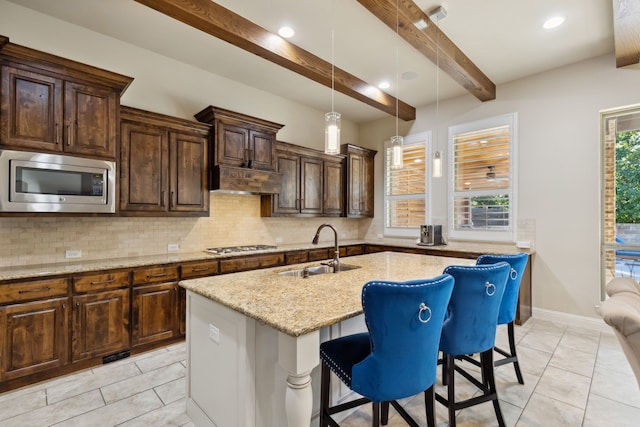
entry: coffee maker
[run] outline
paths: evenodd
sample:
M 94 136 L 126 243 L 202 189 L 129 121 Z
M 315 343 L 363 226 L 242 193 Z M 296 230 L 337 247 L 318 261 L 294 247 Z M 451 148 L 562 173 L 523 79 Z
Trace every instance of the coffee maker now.
M 445 244 L 444 240 L 442 236 L 442 225 L 420 225 L 420 242 L 417 244 L 424 246 L 439 246 Z

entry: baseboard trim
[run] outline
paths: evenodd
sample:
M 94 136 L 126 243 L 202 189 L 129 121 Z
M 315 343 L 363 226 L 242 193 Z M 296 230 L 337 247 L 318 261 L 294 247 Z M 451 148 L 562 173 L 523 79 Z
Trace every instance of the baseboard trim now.
M 545 320 L 565 324 L 572 327 L 594 330 L 600 332 L 613 334 L 611 327 L 606 324 L 601 318 L 582 316 L 540 308 L 532 307 L 532 317 L 535 319 Z

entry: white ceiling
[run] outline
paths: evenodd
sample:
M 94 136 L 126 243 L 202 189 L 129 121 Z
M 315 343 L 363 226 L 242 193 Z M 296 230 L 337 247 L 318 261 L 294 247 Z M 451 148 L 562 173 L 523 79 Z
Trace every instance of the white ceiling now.
M 449 15 L 439 23 L 441 29 L 497 86 L 530 75 L 611 52 L 614 48 L 611 0 L 414 0 L 425 12 L 441 4 Z M 436 73 L 436 67 L 371 14 L 355 0 L 216 0 L 223 6 L 274 32 L 283 24 L 291 25 L 297 33 L 289 41 L 331 62 L 331 31 L 334 30 L 334 62 L 336 66 L 372 84 L 387 78 L 393 85 L 387 92 L 416 107 L 435 102 L 437 91 L 441 100 L 467 92 L 443 72 Z M 330 89 L 167 17 L 132 0 L 8 0 L 15 3 L 238 81 L 324 111 L 331 110 L 331 93 Z M 385 113 L 336 92 L 335 109 L 346 119 L 356 122 L 364 122 L 384 117 Z M 565 16 L 567 20 L 562 26 L 552 30 L 542 30 L 542 23 L 549 17 L 557 14 Z M 399 79 L 399 85 L 395 86 L 396 72 L 417 72 L 418 78 L 411 80 Z

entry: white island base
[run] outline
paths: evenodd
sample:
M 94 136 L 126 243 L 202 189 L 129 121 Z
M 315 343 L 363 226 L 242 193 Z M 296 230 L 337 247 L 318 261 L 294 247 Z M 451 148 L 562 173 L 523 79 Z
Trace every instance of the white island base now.
M 281 426 L 297 427 L 318 425 L 319 397 L 319 344 L 330 336 L 358 332 L 364 329 L 362 316 L 298 337 L 287 335 L 209 299 L 189 291 L 187 295 L 187 413 L 196 427 L 258 427 Z M 335 390 L 334 395 L 342 395 L 349 392 L 342 387 Z

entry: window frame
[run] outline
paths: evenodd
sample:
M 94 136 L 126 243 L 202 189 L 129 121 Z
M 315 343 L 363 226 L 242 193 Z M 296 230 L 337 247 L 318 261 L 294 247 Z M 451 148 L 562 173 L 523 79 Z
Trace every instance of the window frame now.
M 430 161 L 432 154 L 433 145 L 432 141 L 433 131 L 425 131 L 405 136 L 403 146 L 421 143 L 424 143 L 425 161 L 425 194 L 421 195 L 416 194 L 400 196 L 389 196 L 387 193 L 388 168 L 390 151 L 390 140 L 385 141 L 383 165 L 384 174 L 383 181 L 383 237 L 416 238 L 420 238 L 420 227 L 410 228 L 387 227 L 388 220 L 387 215 L 387 204 L 389 199 L 396 200 L 415 199 L 424 198 L 425 208 L 425 213 L 424 224 L 428 224 L 431 218 L 431 166 Z
M 518 202 L 517 191 L 518 185 L 517 181 L 518 135 L 518 121 L 517 112 L 487 118 L 448 127 L 448 149 L 449 157 L 447 199 L 448 213 L 448 238 L 452 240 L 466 240 L 496 242 L 515 242 L 517 234 L 517 210 Z M 461 133 L 493 128 L 501 126 L 509 126 L 510 141 L 509 166 L 509 188 L 503 191 L 491 190 L 485 190 L 455 191 L 455 173 L 454 136 Z M 478 230 L 468 229 L 454 229 L 454 204 L 455 198 L 468 193 L 473 196 L 494 195 L 498 192 L 509 196 L 509 225 L 503 230 L 497 230 L 482 229 Z

